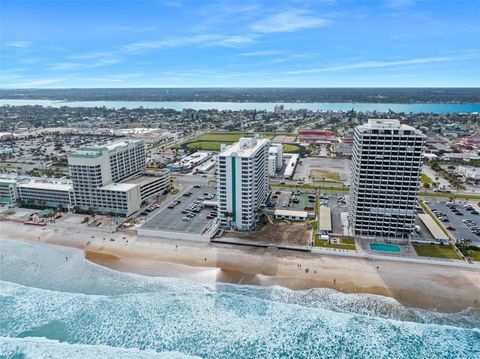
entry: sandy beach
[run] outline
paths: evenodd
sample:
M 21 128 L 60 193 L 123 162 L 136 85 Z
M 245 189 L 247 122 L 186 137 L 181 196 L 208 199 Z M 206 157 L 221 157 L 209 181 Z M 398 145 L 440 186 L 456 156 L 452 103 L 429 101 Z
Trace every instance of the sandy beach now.
M 96 231 L 63 228 L 27 226 L 10 222 L 0 222 L 0 232 L 3 238 L 33 241 L 78 248 L 84 250 L 86 259 L 115 270 L 151 276 L 182 277 L 208 284 L 219 282 L 268 286 L 277 285 L 296 290 L 307 290 L 313 288 L 331 288 L 346 293 L 367 293 L 393 297 L 406 306 L 449 312 L 456 311 L 471 307 L 480 309 L 480 270 L 476 268 L 449 267 L 432 264 L 412 263 L 339 256 L 324 254 L 313 254 L 281 250 L 274 248 L 255 248 L 231 245 L 148 238 L 138 238 L 120 233 L 103 233 Z

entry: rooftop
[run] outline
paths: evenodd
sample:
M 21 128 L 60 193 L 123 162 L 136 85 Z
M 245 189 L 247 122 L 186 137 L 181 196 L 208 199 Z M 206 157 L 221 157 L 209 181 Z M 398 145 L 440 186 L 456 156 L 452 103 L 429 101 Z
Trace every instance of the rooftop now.
M 270 141 L 267 139 L 250 137 L 248 138 L 240 138 L 239 141 L 228 146 L 221 151 L 220 156 L 229 156 L 248 157 L 255 153 L 257 150 L 266 144 Z
M 287 216 L 293 216 L 307 218 L 308 214 L 306 211 L 291 210 L 277 209 L 274 211 L 274 215 Z
M 168 175 L 167 177 L 157 176 L 135 176 L 137 177 L 130 178 L 122 181 L 121 184 L 135 184 L 144 185 L 161 180 L 165 180 L 166 178 L 168 181 Z
M 144 142 L 140 140 L 119 139 L 121 140 L 116 140 L 108 142 L 104 144 L 102 144 L 86 147 L 82 147 L 77 150 L 77 151 L 88 152 L 100 152 L 103 150 L 113 151 L 119 147 L 126 147 L 130 145 L 131 144 L 139 144 Z
M 432 235 L 436 240 L 448 240 L 448 238 L 441 228 L 432 218 L 429 214 L 425 213 L 422 213 L 418 215 L 420 219 L 424 224 Z
M 319 208 L 319 221 L 318 226 L 319 230 L 324 231 L 332 231 L 331 210 L 329 207 L 321 206 Z
M 364 130 L 404 130 L 413 131 L 421 135 L 421 132 L 413 127 L 403 124 L 401 124 L 399 120 L 393 119 L 368 119 L 368 123 L 363 125 L 357 126 L 357 129 Z
M 126 192 L 138 186 L 138 184 L 128 183 L 112 183 L 101 187 L 100 190 Z
M 373 128 L 400 128 L 401 125 L 399 120 L 393 119 L 368 119 L 368 121 L 367 126 Z
M 20 183 L 19 182 L 18 187 L 23 188 L 29 188 L 42 189 L 62 191 L 68 191 L 72 190 L 72 183 L 69 181 L 56 182 L 54 181 L 39 181 L 31 180 L 29 181 L 24 183 Z

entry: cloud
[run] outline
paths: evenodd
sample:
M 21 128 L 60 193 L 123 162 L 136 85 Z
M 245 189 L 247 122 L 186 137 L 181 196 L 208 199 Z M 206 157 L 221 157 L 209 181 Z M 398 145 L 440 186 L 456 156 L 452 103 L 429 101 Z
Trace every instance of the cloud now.
M 409 65 L 424 64 L 438 62 L 443 62 L 456 60 L 459 58 L 445 57 L 431 57 L 427 58 L 422 58 L 405 60 L 393 61 L 368 61 L 350 64 L 334 66 L 318 68 L 314 68 L 298 70 L 290 71 L 284 73 L 291 74 L 305 74 L 312 73 L 329 72 L 349 70 L 353 69 L 374 68 L 383 68 L 388 67 Z
M 122 50 L 128 52 L 141 52 L 146 50 L 168 48 L 179 47 L 191 45 L 212 46 L 218 46 L 233 47 L 246 44 L 253 43 L 255 36 L 253 35 L 226 35 L 203 34 L 184 37 L 179 37 L 150 41 L 144 41 L 123 45 Z
M 33 42 L 27 41 L 11 41 L 5 43 L 5 46 L 9 47 L 20 48 L 25 48 L 29 47 L 32 43 Z
M 63 80 L 64 79 L 58 78 L 52 78 L 48 79 L 41 79 L 28 81 L 12 83 L 8 83 L 4 84 L 0 83 L 0 87 L 7 88 L 5 87 L 14 88 L 28 88 L 39 87 L 52 84 L 57 83 Z
M 261 33 L 287 32 L 291 32 L 303 29 L 316 28 L 326 26 L 330 23 L 330 20 L 322 19 L 304 10 L 295 10 L 291 11 L 286 11 L 273 15 L 255 23 L 250 27 L 253 31 Z
M 270 50 L 266 50 L 264 51 L 257 51 L 251 52 L 239 53 L 238 56 L 252 57 L 263 56 L 277 55 L 283 53 L 283 51 Z
M 63 62 L 54 64 L 48 68 L 54 71 L 65 71 L 81 69 L 94 68 L 106 66 L 114 64 L 121 62 L 120 58 L 115 59 L 111 58 L 101 58 L 95 61 L 86 63 L 76 62 Z
M 104 51 L 100 52 L 87 52 L 79 54 L 69 56 L 69 58 L 74 59 L 86 60 L 105 59 L 112 58 L 118 55 L 118 53 L 114 51 Z

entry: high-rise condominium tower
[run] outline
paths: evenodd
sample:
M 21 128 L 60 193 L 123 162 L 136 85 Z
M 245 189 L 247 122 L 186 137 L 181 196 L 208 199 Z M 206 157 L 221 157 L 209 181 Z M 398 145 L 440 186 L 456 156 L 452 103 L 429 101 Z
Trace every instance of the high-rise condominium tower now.
M 270 143 L 267 139 L 253 138 L 242 138 L 237 142 L 227 147 L 222 150 L 218 157 L 218 189 L 219 217 L 223 228 L 232 228 L 240 230 L 249 230 L 254 229 L 258 218 L 257 210 L 265 203 L 268 196 L 269 188 L 268 163 L 268 152 Z
M 414 227 L 419 186 L 419 180 L 422 164 L 422 155 L 424 143 L 424 135 L 419 131 L 407 125 L 401 125 L 398 120 L 384 119 L 370 119 L 366 125 L 356 126 L 354 133 L 354 139 L 351 186 L 351 205 L 349 217 L 350 225 L 356 235 L 366 236 L 408 238 Z

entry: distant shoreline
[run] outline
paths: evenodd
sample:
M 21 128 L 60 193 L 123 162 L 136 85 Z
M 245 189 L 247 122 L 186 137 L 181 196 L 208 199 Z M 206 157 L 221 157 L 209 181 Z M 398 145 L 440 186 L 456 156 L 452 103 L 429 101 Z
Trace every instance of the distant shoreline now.
M 356 102 L 258 102 L 210 101 L 125 101 L 115 100 L 107 101 L 103 100 L 79 101 L 37 99 L 0 99 L 0 106 L 40 106 L 56 108 L 66 107 L 77 108 L 81 107 L 88 108 L 99 108 L 104 107 L 118 110 L 124 108 L 131 110 L 143 108 L 144 110 L 161 109 L 180 111 L 186 110 L 205 111 L 274 111 L 276 105 L 283 105 L 285 110 L 303 110 L 327 112 L 347 112 L 351 111 L 362 112 L 387 112 L 423 114 L 480 113 L 480 102 L 476 103 L 382 103 Z

